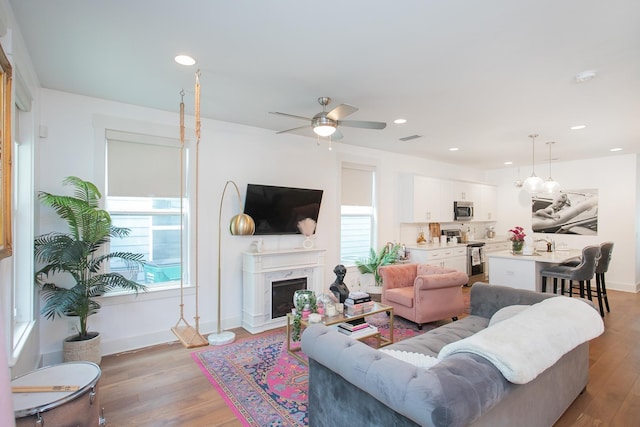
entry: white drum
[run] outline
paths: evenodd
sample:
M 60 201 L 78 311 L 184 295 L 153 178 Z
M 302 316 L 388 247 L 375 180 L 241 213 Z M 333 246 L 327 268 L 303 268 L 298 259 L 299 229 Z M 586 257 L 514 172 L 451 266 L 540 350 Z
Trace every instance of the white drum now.
M 90 362 L 69 362 L 56 365 L 45 367 L 16 378 L 11 383 L 12 387 L 78 386 L 77 390 L 69 391 L 19 392 L 13 392 L 16 427 L 30 426 L 59 427 L 90 427 L 105 426 L 105 421 L 100 410 L 98 395 L 98 384 L 101 374 L 99 366 Z

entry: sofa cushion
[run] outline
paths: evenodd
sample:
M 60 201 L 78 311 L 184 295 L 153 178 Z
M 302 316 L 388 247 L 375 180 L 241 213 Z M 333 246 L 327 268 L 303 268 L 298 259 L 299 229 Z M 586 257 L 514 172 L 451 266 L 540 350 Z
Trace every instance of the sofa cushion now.
M 438 327 L 423 334 L 399 342 L 385 348 L 410 352 L 414 352 L 436 357 L 440 351 L 442 347 L 448 344 L 468 337 L 486 328 L 490 319 L 472 315 L 461 319 Z
M 385 299 L 389 302 L 399 304 L 406 307 L 411 308 L 413 307 L 413 302 L 414 290 L 413 285 L 409 287 L 395 288 L 386 290 L 385 295 Z

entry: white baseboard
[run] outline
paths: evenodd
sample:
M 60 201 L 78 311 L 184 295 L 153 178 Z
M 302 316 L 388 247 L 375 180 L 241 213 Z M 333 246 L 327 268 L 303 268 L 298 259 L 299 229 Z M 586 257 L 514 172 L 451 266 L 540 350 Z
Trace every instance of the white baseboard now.
M 104 356 L 126 352 L 132 352 L 146 347 L 178 341 L 176 336 L 171 330 L 173 324 L 165 330 L 157 331 L 135 336 L 126 337 L 107 341 L 101 340 L 102 355 Z M 42 359 L 43 366 L 62 363 L 63 359 L 63 352 L 61 350 L 43 354 Z M 210 322 L 201 322 L 199 327 L 201 335 L 206 335 L 217 330 L 216 322 L 212 321 Z M 225 329 L 231 329 L 241 326 L 241 317 L 235 317 L 231 319 L 223 320 L 222 324 Z M 195 326 L 191 322 L 190 326 Z
M 612 290 L 625 292 L 636 293 L 640 292 L 640 283 L 633 284 L 619 283 L 606 281 L 606 286 L 607 290 Z

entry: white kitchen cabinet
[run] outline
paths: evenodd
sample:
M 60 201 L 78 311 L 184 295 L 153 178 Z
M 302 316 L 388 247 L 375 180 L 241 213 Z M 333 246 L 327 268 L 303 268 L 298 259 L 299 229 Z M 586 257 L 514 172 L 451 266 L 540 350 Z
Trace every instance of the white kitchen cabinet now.
M 488 254 L 498 252 L 511 250 L 511 242 L 508 240 L 499 240 L 493 241 L 487 240 L 484 247 L 485 257 L 485 263 L 484 267 L 485 275 L 485 280 L 489 280 L 489 271 L 490 267 L 489 258 Z
M 400 181 L 401 206 L 399 206 L 401 222 L 445 222 L 453 220 L 452 206 L 444 205 L 442 200 L 445 195 L 443 188 L 443 180 L 435 178 L 413 175 L 404 175 Z
M 462 245 L 457 246 L 445 247 L 437 247 L 424 249 L 410 248 L 411 262 L 429 264 L 458 270 L 467 273 L 467 247 Z
M 495 221 L 496 197 L 497 191 L 495 186 L 483 184 L 435 178 L 403 173 L 400 177 L 400 196 L 399 217 L 401 222 L 454 222 L 453 207 L 454 201 L 469 201 L 474 203 L 474 221 Z
M 474 221 L 495 221 L 495 215 L 497 204 L 497 188 L 494 186 L 482 184 L 473 184 L 475 188 L 473 193 L 474 195 Z

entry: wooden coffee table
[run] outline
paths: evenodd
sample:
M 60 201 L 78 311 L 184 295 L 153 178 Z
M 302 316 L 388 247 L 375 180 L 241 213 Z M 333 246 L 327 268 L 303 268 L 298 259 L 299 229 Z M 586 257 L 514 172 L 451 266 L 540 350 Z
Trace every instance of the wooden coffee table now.
M 362 336 L 358 336 L 357 340 L 363 340 L 368 338 L 375 337 L 377 341 L 378 348 L 392 344 L 394 337 L 394 320 L 393 307 L 376 302 L 374 302 L 372 309 L 366 312 L 356 315 L 348 315 L 341 313 L 331 317 L 323 316 L 321 323 L 327 326 L 333 326 L 343 322 L 351 321 L 361 319 L 374 314 L 385 312 L 389 312 L 389 338 L 383 337 L 379 331 L 374 332 Z M 287 313 L 287 319 L 286 330 L 287 352 L 307 366 L 308 361 L 298 354 L 301 350 L 300 346 L 296 347 L 292 347 L 292 334 L 293 314 Z M 301 330 L 309 325 L 308 319 L 301 319 Z

